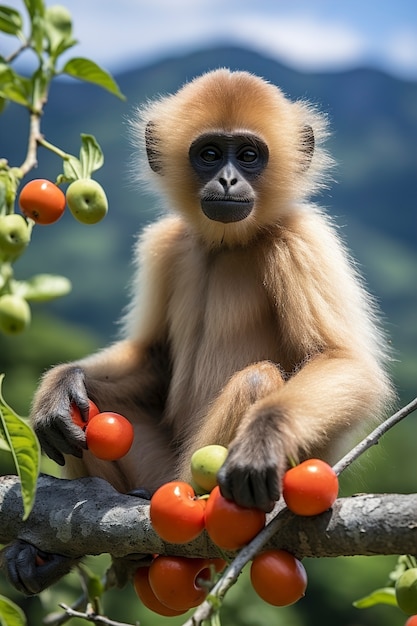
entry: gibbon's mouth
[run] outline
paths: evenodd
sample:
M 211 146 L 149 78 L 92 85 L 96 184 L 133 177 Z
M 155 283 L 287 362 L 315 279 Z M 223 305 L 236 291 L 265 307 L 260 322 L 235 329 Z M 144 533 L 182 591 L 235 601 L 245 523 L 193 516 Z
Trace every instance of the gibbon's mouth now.
M 226 223 L 236 222 L 245 219 L 251 212 L 254 205 L 254 199 L 243 199 L 241 200 L 233 198 L 221 197 L 223 198 L 203 199 L 201 201 L 201 207 L 205 215 L 211 220 Z

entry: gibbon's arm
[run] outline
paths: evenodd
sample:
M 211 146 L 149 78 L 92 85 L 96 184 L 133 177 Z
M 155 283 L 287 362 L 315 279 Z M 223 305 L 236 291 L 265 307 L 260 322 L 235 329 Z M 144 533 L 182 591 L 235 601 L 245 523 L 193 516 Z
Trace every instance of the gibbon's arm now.
M 169 383 L 170 367 L 166 335 L 166 305 L 168 296 L 169 274 L 172 264 L 173 241 L 182 233 L 181 220 L 167 218 L 146 229 L 137 246 L 136 257 L 138 268 L 134 285 L 132 303 L 126 316 L 124 332 L 126 338 L 78 362 L 56 366 L 45 374 L 35 395 L 31 412 L 31 419 L 43 449 L 47 455 L 61 465 L 65 464 L 64 453 L 80 458 L 86 446 L 84 432 L 72 422 L 70 415 L 71 403 L 76 404 L 85 418 L 88 412 L 88 397 L 95 401 L 101 411 L 110 410 L 122 413 L 134 421 L 137 407 L 148 407 L 150 414 L 158 415 L 162 412 Z
M 343 249 L 322 217 L 313 215 L 304 218 L 300 216 L 270 251 L 266 267 L 268 274 L 265 282 L 276 304 L 287 354 L 292 366 L 284 378 L 285 382 L 249 405 L 229 447 L 229 454 L 217 477 L 224 495 L 245 506 L 256 506 L 268 510 L 279 495 L 282 476 L 291 460 L 299 461 L 316 454 L 332 463 L 350 442 L 349 437 L 371 418 L 379 418 L 393 398 L 392 388 L 382 364 L 385 360 L 383 338 L 374 322 L 373 307 L 346 259 Z M 231 413 L 225 404 L 221 408 L 223 415 Z M 221 407 L 220 396 L 216 404 Z

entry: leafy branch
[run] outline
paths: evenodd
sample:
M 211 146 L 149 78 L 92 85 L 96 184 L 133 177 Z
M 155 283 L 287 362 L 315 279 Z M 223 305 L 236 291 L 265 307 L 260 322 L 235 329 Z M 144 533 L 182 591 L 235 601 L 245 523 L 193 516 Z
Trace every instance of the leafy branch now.
M 20 332 L 26 328 L 30 321 L 30 310 L 27 300 L 45 300 L 60 297 L 67 294 L 71 287 L 70 282 L 62 277 L 43 275 L 33 277 L 31 281 L 14 281 L 13 263 L 27 250 L 35 223 L 51 223 L 60 217 L 65 207 L 65 198 L 59 189 L 55 193 L 63 198 L 63 208 L 47 221 L 38 219 L 44 200 L 40 184 L 28 200 L 37 206 L 29 210 L 20 203 L 24 217 L 15 213 L 16 198 L 23 178 L 37 165 L 39 147 L 47 149 L 63 161 L 63 172 L 57 177 L 56 185 L 89 180 L 92 174 L 103 165 L 104 159 L 100 146 L 93 135 L 81 134 L 81 145 L 79 157 L 71 155 L 43 136 L 41 124 L 48 99 L 51 82 L 60 76 L 66 76 L 97 85 L 119 98 L 125 99 L 117 84 L 110 74 L 90 59 L 75 57 L 61 64 L 61 56 L 78 43 L 74 38 L 71 13 L 62 5 L 46 6 L 43 0 L 24 0 L 29 30 L 25 34 L 23 14 L 11 7 L 0 5 L 0 31 L 17 39 L 16 49 L 7 57 L 0 57 L 0 113 L 8 102 L 25 107 L 29 114 L 29 126 L 25 159 L 19 166 L 10 166 L 6 158 L 0 159 L 0 331 L 9 334 Z M 101 187 L 96 183 L 89 182 L 72 194 L 70 201 L 67 189 L 67 202 L 72 213 L 79 221 L 90 224 L 100 220 L 107 211 L 107 200 Z M 25 52 L 34 55 L 36 68 L 31 76 L 25 76 L 16 71 L 13 66 L 16 60 Z M 91 203 L 88 215 L 85 207 L 82 212 L 79 207 L 85 197 L 92 198 L 94 193 L 97 200 L 95 206 Z
M 40 273 L 26 280 L 15 280 L 13 264 L 28 248 L 35 223 L 51 223 L 60 217 L 67 202 L 72 214 L 82 223 L 93 224 L 107 213 L 107 199 L 101 186 L 90 178 L 93 172 L 103 165 L 104 159 L 100 145 L 92 135 L 82 134 L 79 158 L 69 154 L 43 136 L 41 125 L 48 99 L 51 82 L 60 76 L 66 76 L 97 85 L 119 98 L 125 99 L 113 77 L 90 59 L 75 57 L 61 64 L 62 55 L 78 43 L 74 38 L 71 14 L 63 5 L 46 6 L 44 0 L 23 0 L 27 24 L 27 34 L 24 27 L 24 14 L 12 7 L 0 4 L 0 32 L 16 39 L 16 49 L 6 57 L 0 56 L 0 114 L 9 103 L 27 108 L 29 116 L 29 126 L 24 161 L 19 165 L 10 165 L 6 157 L 0 158 L 0 332 L 11 334 L 23 331 L 30 324 L 31 312 L 28 302 L 48 300 L 66 295 L 71 290 L 71 283 L 66 277 Z M 23 506 L 22 521 L 27 519 L 34 504 L 40 461 L 40 449 L 36 436 L 25 420 L 19 417 L 5 401 L 1 393 L 1 385 L 4 375 L 0 375 L 0 448 L 11 453 L 20 479 L 19 484 Z M 58 176 L 55 186 L 47 180 L 35 181 L 36 195 L 28 195 L 29 208 L 19 201 L 23 215 L 16 211 L 16 201 L 22 181 L 37 164 L 39 147 L 54 153 L 63 162 L 63 173 Z M 0 597 L 0 621 L 9 625 L 20 626 L 26 623 L 23 612 L 7 598 Z M 36 70 L 29 76 L 25 76 L 15 70 L 13 66 L 23 53 L 31 53 L 35 58 Z M 54 207 L 53 220 L 49 214 L 47 222 L 40 213 L 49 209 L 51 188 L 54 201 L 59 201 L 59 209 Z M 57 186 L 69 182 L 66 198 Z M 69 193 L 72 184 L 79 185 Z

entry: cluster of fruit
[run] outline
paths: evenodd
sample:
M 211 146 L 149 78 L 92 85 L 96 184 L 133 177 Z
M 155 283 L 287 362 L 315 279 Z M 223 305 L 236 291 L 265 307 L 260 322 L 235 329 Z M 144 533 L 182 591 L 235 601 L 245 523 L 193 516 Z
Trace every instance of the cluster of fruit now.
M 23 187 L 19 197 L 19 206 L 25 216 L 30 218 L 37 224 L 47 225 L 56 222 L 63 214 L 67 203 L 73 216 L 83 224 L 94 224 L 103 219 L 107 212 L 108 206 L 106 195 L 100 184 L 91 178 L 84 178 L 73 181 L 68 187 L 65 194 L 57 185 L 46 179 L 36 179 L 29 182 Z
M 211 445 L 196 451 L 190 460 L 193 485 L 179 481 L 172 481 L 161 486 L 152 497 L 150 505 L 150 519 L 155 532 L 165 541 L 176 544 L 189 543 L 205 530 L 212 541 L 222 550 L 239 550 L 254 538 L 264 526 L 266 517 L 263 511 L 241 507 L 223 497 L 216 482 L 216 475 L 227 455 L 227 449 L 221 446 Z M 177 615 L 199 604 L 209 591 L 214 575 L 222 570 L 226 563 L 219 559 L 200 559 L 168 556 L 156 556 L 149 567 L 140 568 L 136 573 L 134 584 L 137 594 L 148 608 L 163 615 Z M 285 606 L 295 603 L 304 595 L 307 584 L 307 576 L 303 564 L 286 550 L 268 549 L 256 555 L 251 562 L 250 577 L 253 588 L 263 600 L 275 606 Z M 334 503 L 338 493 L 338 479 L 331 467 L 322 461 L 313 458 L 289 470 L 283 479 L 283 495 L 290 510 L 299 515 L 316 515 L 325 511 Z
M 208 445 L 194 452 L 191 459 L 192 484 L 181 481 L 169 481 L 154 492 L 150 504 L 150 518 L 153 528 L 162 540 L 174 544 L 184 544 L 193 541 L 205 530 L 212 541 L 222 551 L 233 551 L 241 549 L 255 537 L 265 525 L 266 515 L 260 509 L 242 507 L 222 496 L 216 479 L 217 473 L 227 457 L 227 449 L 219 445 Z M 192 558 L 155 555 L 150 565 L 138 568 L 134 578 L 134 587 L 143 604 L 160 615 L 169 616 L 179 615 L 200 604 L 208 594 L 215 577 L 226 567 L 226 561 L 221 558 Z M 250 576 L 253 587 L 262 599 L 275 606 L 285 606 L 295 603 L 304 595 L 307 584 L 307 576 L 303 564 L 286 550 L 268 549 L 256 555 L 251 562 Z M 318 515 L 332 506 L 338 495 L 338 478 L 330 465 L 318 459 L 310 459 L 288 470 L 283 479 L 283 496 L 288 507 L 294 514 L 306 516 Z M 125 455 L 132 445 L 134 433 L 131 423 L 118 413 L 102 412 L 90 399 L 87 421 L 83 418 L 78 407 L 72 405 L 72 421 L 86 432 L 87 448 L 97 457 L 104 460 L 116 460 Z
M 101 220 L 107 213 L 108 207 L 107 199 L 104 191 L 100 184 L 90 178 L 76 179 L 69 185 L 65 194 L 57 185 L 46 179 L 36 179 L 29 182 L 22 188 L 19 197 L 19 206 L 24 216 L 14 213 L 0 215 L 0 265 L 5 263 L 0 279 L 0 288 L 10 282 L 12 276 L 11 269 L 7 276 L 7 268 L 19 258 L 27 247 L 30 241 L 33 223 L 45 225 L 54 223 L 61 217 L 67 204 L 74 217 L 79 221 L 85 224 L 94 224 Z M 31 317 L 31 311 L 28 303 L 21 293 L 5 290 L 0 296 L 0 330 L 6 334 L 16 334 L 21 332 L 29 325 Z
M 71 408 L 71 413 L 72 421 L 78 426 L 85 431 L 87 447 L 94 456 L 99 459 L 109 461 L 114 461 L 123 457 L 130 450 L 134 437 L 134 430 L 130 421 L 120 414 L 113 412 L 101 412 L 95 403 L 89 399 L 89 408 L 87 420 L 84 420 L 78 407 L 74 403 Z

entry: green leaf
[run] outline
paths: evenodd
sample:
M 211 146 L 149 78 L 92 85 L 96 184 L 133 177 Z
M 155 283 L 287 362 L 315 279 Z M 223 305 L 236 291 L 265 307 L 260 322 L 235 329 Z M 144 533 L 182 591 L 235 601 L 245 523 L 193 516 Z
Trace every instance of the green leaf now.
M 45 24 L 44 20 L 43 15 L 39 14 L 35 14 L 32 18 L 32 29 L 30 38 L 32 45 L 40 58 L 44 50 L 44 38 L 46 34 L 45 28 Z
M 21 608 L 4 596 L 0 596 L 0 623 L 4 626 L 26 626 L 27 624 L 26 618 Z
M 393 606 L 397 606 L 397 603 L 395 593 L 395 589 L 392 587 L 384 587 L 376 590 L 370 594 L 354 602 L 353 606 L 360 609 L 367 608 L 374 606 L 378 604 L 387 604 Z
M 16 73 L 5 61 L 1 56 L 0 58 L 0 96 L 4 98 L 26 106 L 29 104 L 29 98 L 31 90 L 31 81 L 28 79 Z
M 25 281 L 15 281 L 13 285 L 13 292 L 25 299 L 31 301 L 36 301 L 41 302 L 50 300 L 67 295 L 71 290 L 72 286 L 70 280 L 63 276 L 47 274 L 38 274 Z
M 35 434 L 28 424 L 9 407 L 2 396 L 1 387 L 4 377 L 4 373 L 0 377 L 0 435 L 7 443 L 10 447 L 14 461 L 21 483 L 21 488 L 24 511 L 23 519 L 27 519 L 31 511 L 36 493 L 36 482 L 39 474 L 40 462 L 40 446 Z
M 97 598 L 101 598 L 104 592 L 104 586 L 102 582 L 100 577 L 84 564 L 81 564 L 78 568 L 78 570 L 87 590 L 88 599 L 93 603 Z
M 89 82 L 98 85 L 123 100 L 125 99 L 125 96 L 121 93 L 117 84 L 109 73 L 92 61 L 85 58 L 78 57 L 70 60 L 66 63 L 61 71 L 77 79 Z
M 23 22 L 21 14 L 16 10 L 6 6 L 0 5 L 0 30 L 6 33 L 13 35 L 19 35 L 22 31 L 23 26 Z
M 76 42 L 72 38 L 72 18 L 70 13 L 67 8 L 61 5 L 53 5 L 46 8 L 44 15 L 44 24 L 46 36 L 49 42 L 49 47 L 51 55 L 56 59 L 59 54 L 66 49 L 68 49 L 67 42 L 71 41 L 71 46 Z M 61 46 L 65 43 L 64 47 Z
M 81 139 L 82 143 L 80 151 L 80 160 L 82 168 L 82 177 L 87 178 L 91 177 L 91 174 L 102 166 L 104 162 L 104 157 L 100 146 L 94 136 L 86 134 L 81 134 Z
M 10 452 L 10 448 L 6 441 L 0 438 L 0 450 L 1 450 L 5 451 Z
M 78 179 L 83 177 L 82 172 L 83 172 L 82 165 L 79 159 L 71 155 L 64 159 L 63 165 L 63 169 L 65 177 L 68 183 Z
M 24 91 L 20 85 L 10 83 L 8 84 L 4 84 L 0 86 L 0 96 L 7 100 L 9 100 L 21 105 L 26 106 L 30 106 L 29 101 Z
M 54 56 L 55 60 L 57 58 L 66 51 L 77 44 L 78 40 L 73 38 L 69 38 L 67 39 L 63 39 L 56 48 L 54 52 Z
M 30 17 L 32 18 L 36 15 L 41 15 L 42 17 L 45 11 L 45 5 L 43 1 L 44 0 L 24 0 L 26 8 L 28 12 Z
M 42 68 L 38 68 L 33 74 L 31 79 L 32 87 L 32 103 L 35 108 L 41 109 L 43 103 L 46 99 L 48 91 L 49 85 L 50 80 L 43 70 Z

